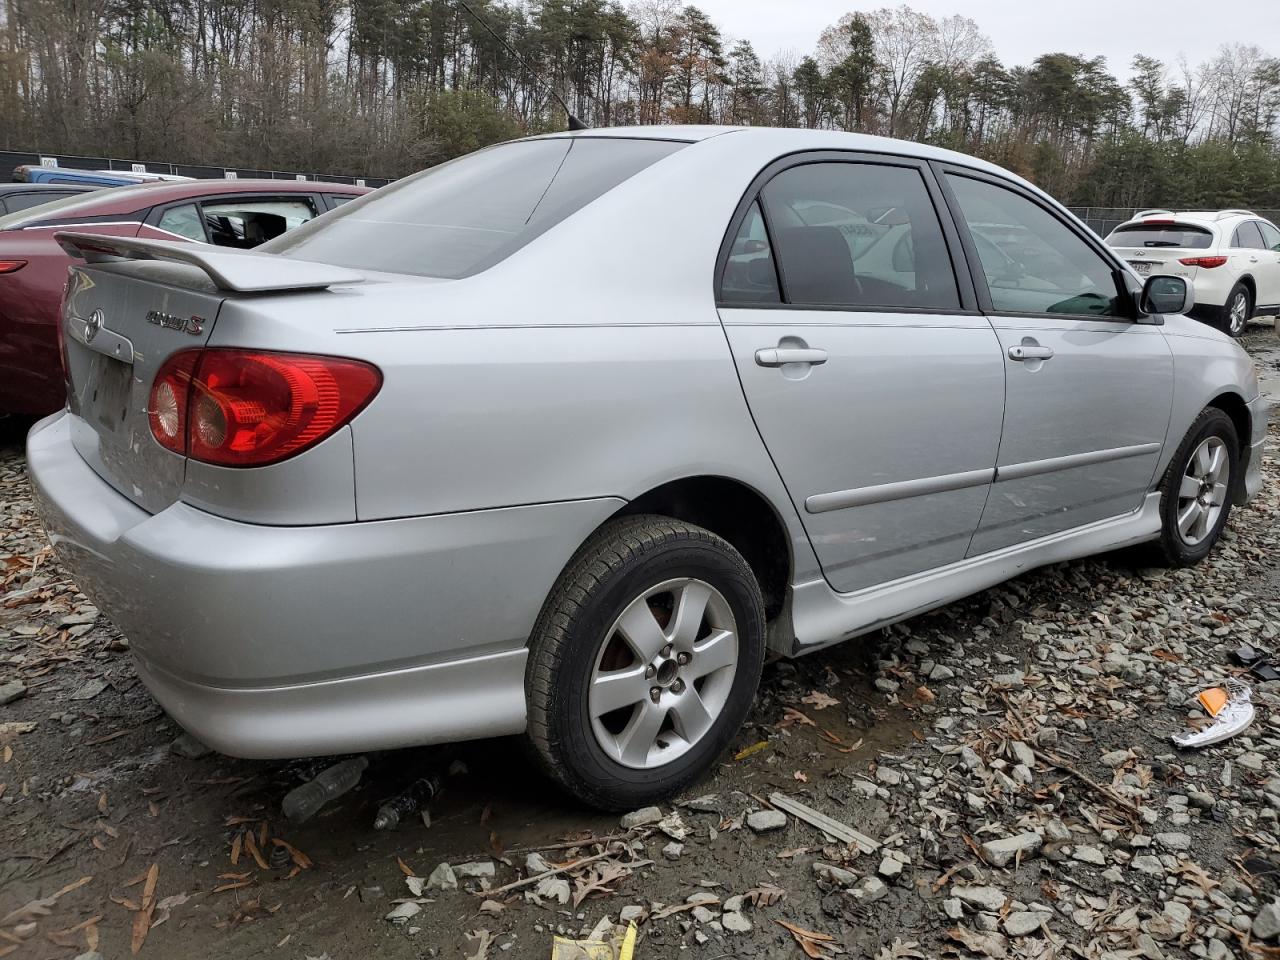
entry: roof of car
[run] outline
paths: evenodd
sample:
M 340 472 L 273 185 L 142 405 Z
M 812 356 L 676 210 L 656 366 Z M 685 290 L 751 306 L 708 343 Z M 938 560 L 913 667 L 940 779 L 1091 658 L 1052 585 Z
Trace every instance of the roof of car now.
M 1220 211 L 1198 210 L 1177 211 L 1167 210 L 1149 210 L 1143 211 L 1121 225 L 1122 227 L 1146 223 L 1159 223 L 1163 221 L 1177 221 L 1191 224 L 1212 226 L 1214 224 L 1245 219 L 1263 219 L 1251 211 L 1240 209 L 1229 209 Z
M 370 188 L 349 184 L 312 181 L 252 179 L 222 180 L 217 178 L 187 181 L 158 181 L 96 190 L 83 197 L 55 202 L 60 205 L 53 209 L 36 207 L 0 221 L 0 225 L 6 228 L 77 218 L 133 214 L 160 204 L 215 195 L 242 193 L 267 193 L 282 194 L 319 192 L 358 195 L 370 192 Z M 17 216 L 22 216 L 21 222 L 14 222 Z

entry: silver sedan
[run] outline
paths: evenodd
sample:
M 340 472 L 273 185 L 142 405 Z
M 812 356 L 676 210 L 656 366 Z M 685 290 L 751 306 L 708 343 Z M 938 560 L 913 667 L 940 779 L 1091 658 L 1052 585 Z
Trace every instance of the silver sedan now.
M 1232 508 L 1257 492 L 1267 415 L 1248 356 L 1225 336 L 1185 318 L 1193 297 L 1181 278 L 1137 278 L 1102 242 L 1042 191 L 990 163 L 916 144 L 834 132 L 667 127 L 574 132 L 502 144 L 396 182 L 251 252 L 131 238 L 60 234 L 60 242 L 85 262 L 72 269 L 63 315 L 68 407 L 31 431 L 28 456 L 49 536 L 83 588 L 130 638 L 142 679 L 179 723 L 216 749 L 245 757 L 291 757 L 524 733 L 557 781 L 596 805 L 630 808 L 682 789 L 711 765 L 744 722 L 767 652 L 790 657 L 865 633 L 1048 563 L 1140 543 L 1159 563 L 1195 564 L 1214 547 Z

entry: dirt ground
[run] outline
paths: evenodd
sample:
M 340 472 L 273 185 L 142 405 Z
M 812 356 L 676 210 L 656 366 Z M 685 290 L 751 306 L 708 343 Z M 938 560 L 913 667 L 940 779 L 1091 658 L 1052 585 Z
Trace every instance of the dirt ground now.
M 178 958 L 548 958 L 554 934 L 585 935 L 603 918 L 639 915 L 637 960 L 799 957 L 1280 957 L 1267 912 L 1279 889 L 1280 693 L 1275 682 L 1255 686 L 1256 720 L 1246 735 L 1199 753 L 1176 752 L 1166 738 L 1198 717 L 1191 697 L 1208 682 L 1242 672 L 1228 653 L 1244 639 L 1275 651 L 1280 615 L 1275 454 L 1268 459 L 1268 493 L 1233 515 L 1229 534 L 1209 561 L 1190 571 L 1143 570 L 1115 556 L 1048 568 L 878 634 L 795 661 L 768 666 L 753 716 L 713 774 L 682 800 L 630 830 L 548 787 L 511 740 L 372 755 L 360 784 L 302 826 L 285 821 L 280 798 L 331 761 L 246 762 L 211 754 L 196 757 L 135 676 L 126 642 L 66 577 L 38 526 L 25 476 L 20 429 L 0 423 L 0 692 L 17 680 L 26 691 L 0 709 L 0 957 L 71 958 L 95 948 L 103 956 Z M 757 832 L 745 819 L 776 791 L 797 799 L 884 845 L 862 855 L 791 816 L 780 830 Z M 428 770 L 445 777 L 427 825 L 416 815 L 390 833 L 371 828 L 377 804 Z M 1272 392 L 1280 398 L 1280 342 L 1269 323 L 1254 326 L 1247 341 Z M 601 852 L 596 864 L 567 871 L 568 889 L 545 883 L 487 894 L 528 874 Z M 481 864 L 454 889 L 411 889 L 441 864 Z M 1003 865 L 994 840 L 1023 843 L 1023 853 Z M 404 899 L 404 921 L 384 919 Z

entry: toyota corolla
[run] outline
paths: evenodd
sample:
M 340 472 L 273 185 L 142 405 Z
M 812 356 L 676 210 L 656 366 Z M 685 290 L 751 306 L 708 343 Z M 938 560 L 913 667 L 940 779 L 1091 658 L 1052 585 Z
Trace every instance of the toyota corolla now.
M 1048 563 L 1141 543 L 1156 561 L 1179 566 L 1204 559 L 1237 505 L 1258 491 L 1266 412 L 1248 356 L 1225 336 L 1182 316 L 1193 304 L 1185 279 L 1135 276 L 1103 242 L 1040 190 L 994 165 L 928 146 L 835 132 L 670 127 L 576 132 L 501 144 L 402 180 L 252 251 L 69 231 L 58 239 L 76 258 L 62 315 L 68 406 L 32 429 L 27 452 L 47 531 L 82 587 L 130 638 L 141 677 L 175 719 L 217 750 L 248 757 L 293 757 L 524 733 L 557 781 L 598 806 L 629 807 L 678 791 L 712 764 L 744 722 L 766 655 L 796 656 L 859 635 Z

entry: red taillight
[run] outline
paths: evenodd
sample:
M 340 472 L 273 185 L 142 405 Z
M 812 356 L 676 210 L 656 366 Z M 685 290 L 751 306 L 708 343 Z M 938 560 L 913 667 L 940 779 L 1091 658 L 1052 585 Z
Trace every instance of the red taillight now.
M 28 261 L 21 259 L 0 259 L 0 274 L 6 274 L 15 272 L 26 265 Z
M 322 356 L 216 348 L 176 353 L 163 364 L 153 383 L 148 411 L 153 435 L 163 447 L 202 461 L 227 466 L 259 466 L 277 462 L 313 446 L 351 420 L 374 396 L 382 383 L 378 368 L 356 360 Z
M 1208 269 L 1219 267 L 1227 263 L 1229 257 L 1223 256 L 1205 256 L 1199 257 L 1180 258 L 1179 263 L 1188 266 L 1203 267 Z

